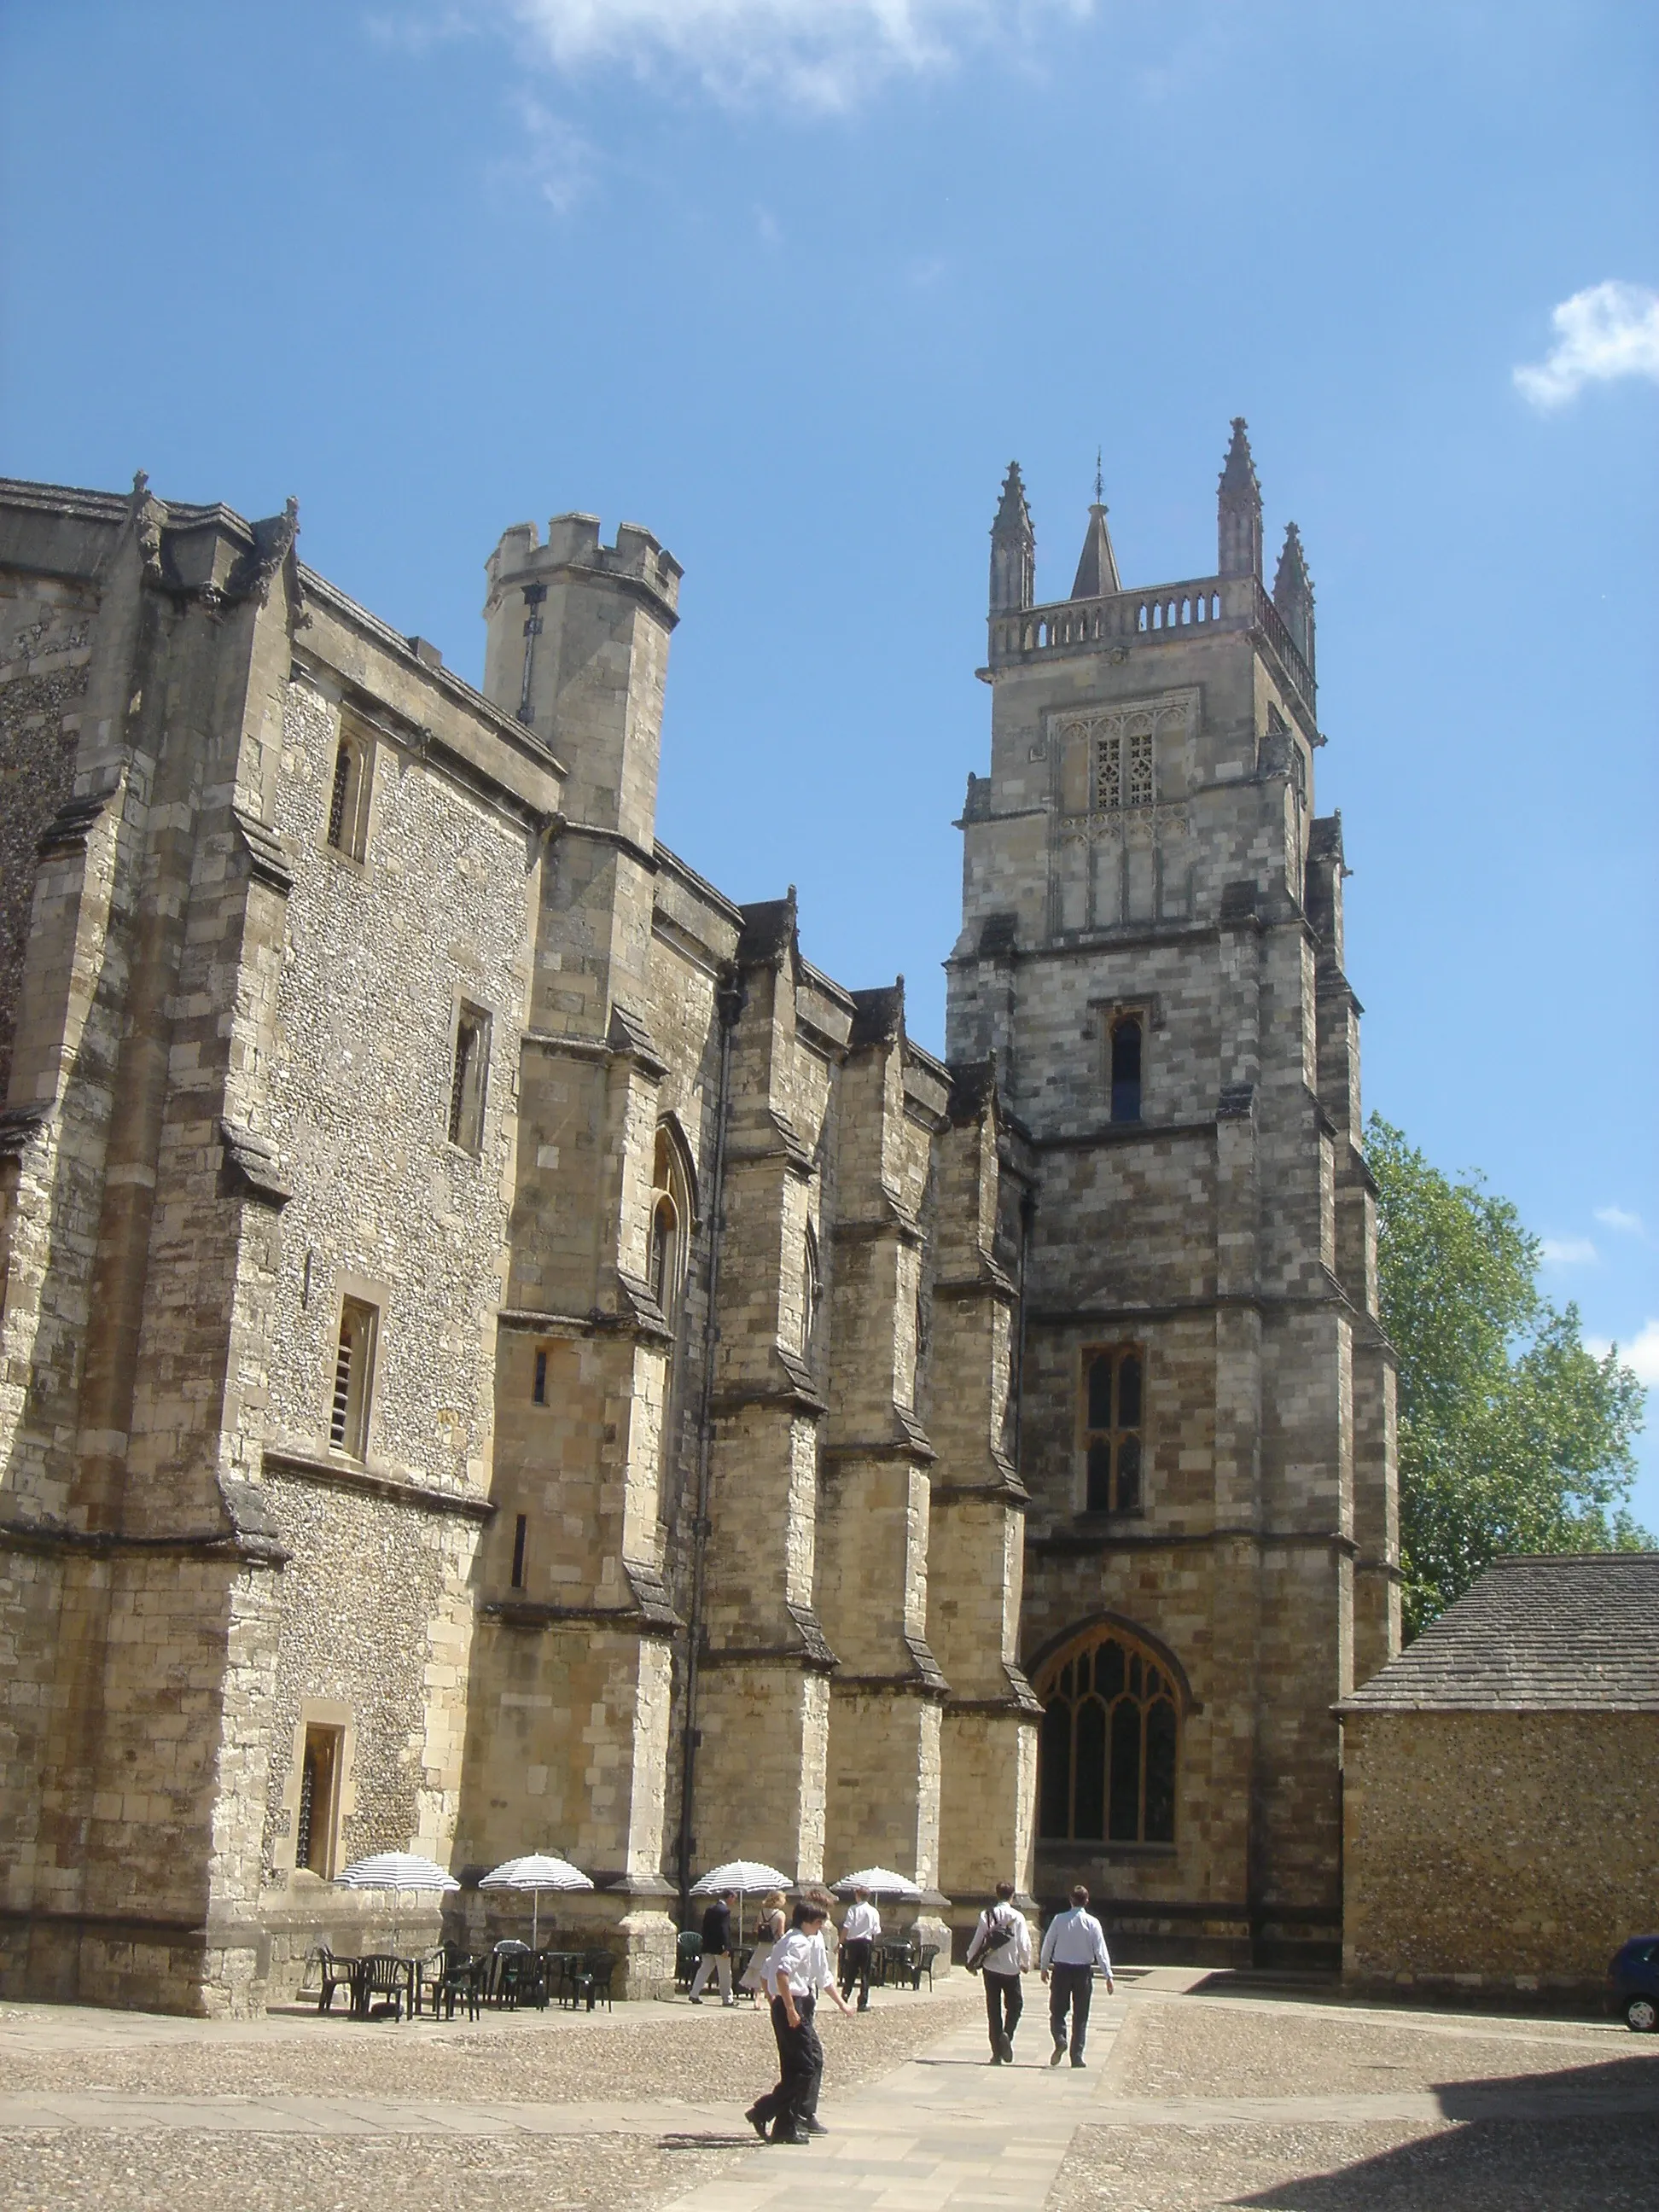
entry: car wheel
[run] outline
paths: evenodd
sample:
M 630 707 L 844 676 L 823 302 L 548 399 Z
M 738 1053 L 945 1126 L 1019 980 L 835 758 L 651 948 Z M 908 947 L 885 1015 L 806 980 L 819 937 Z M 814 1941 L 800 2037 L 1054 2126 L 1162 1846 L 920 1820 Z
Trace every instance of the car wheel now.
M 1659 2028 L 1659 2003 L 1651 1996 L 1638 1995 L 1628 1999 L 1625 2008 L 1625 2017 L 1629 2028 L 1638 2033 L 1651 2033 Z

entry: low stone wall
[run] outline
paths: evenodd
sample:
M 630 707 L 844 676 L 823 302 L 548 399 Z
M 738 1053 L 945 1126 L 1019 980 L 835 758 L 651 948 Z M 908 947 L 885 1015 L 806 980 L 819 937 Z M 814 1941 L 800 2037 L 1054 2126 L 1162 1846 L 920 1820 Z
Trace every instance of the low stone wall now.
M 1345 1717 L 1345 1982 L 1356 1988 L 1408 1989 L 1428 1993 L 1600 1996 L 1612 1954 L 1626 1936 L 1659 1926 L 1659 1712 L 1368 1712 Z

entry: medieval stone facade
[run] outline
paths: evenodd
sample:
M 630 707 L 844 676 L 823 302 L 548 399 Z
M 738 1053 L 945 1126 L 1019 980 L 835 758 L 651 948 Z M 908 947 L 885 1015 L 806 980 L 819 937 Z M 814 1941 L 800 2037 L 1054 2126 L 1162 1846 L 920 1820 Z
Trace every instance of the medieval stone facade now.
M 1340 831 L 1311 817 L 1312 599 L 1294 540 L 1269 599 L 1242 431 L 1224 482 L 1221 574 L 1152 594 L 1122 593 L 1101 507 L 1071 601 L 1034 608 L 1030 529 L 1015 472 L 993 538 L 993 772 L 969 783 L 963 933 L 951 963 L 948 1061 L 907 1036 L 902 987 L 849 992 L 802 957 L 793 896 L 738 907 L 655 838 L 659 733 L 681 570 L 647 532 L 574 514 L 507 532 L 489 565 L 483 693 L 298 563 L 295 520 L 28 484 L 0 484 L 0 1990 L 228 2011 L 291 1988 L 310 1943 L 383 1941 L 392 1906 L 331 1886 L 350 1858 L 406 1847 L 472 1873 L 528 1849 L 560 1849 L 599 1884 L 571 1917 L 619 1949 L 632 1990 L 668 1978 L 678 1892 L 697 1869 L 741 1853 L 815 1881 L 878 1858 L 915 1876 L 940 1939 L 1002 1875 L 1047 1891 L 1081 1868 L 1140 1937 L 1237 1948 L 1331 1942 L 1338 1911 L 1336 1700 L 1394 1649 L 1391 1407 L 1358 1121 L 1356 1005 L 1341 974 Z M 482 1933 L 484 1896 L 469 1883 L 450 1912 Z M 405 1906 L 400 1940 L 437 1929 Z
M 1262 578 L 1262 503 L 1242 421 L 1220 480 L 1216 573 L 1126 592 L 1098 493 L 1070 599 L 1033 605 L 1033 534 L 1018 468 L 1010 471 L 993 535 L 988 667 L 993 701 L 990 775 L 968 782 L 963 930 L 951 962 L 947 1046 L 952 1058 L 994 1058 L 1000 1095 L 1038 1164 L 1018 1276 L 1024 1294 L 1018 1464 L 1030 1492 L 1022 1655 L 1045 1712 L 1036 1880 L 1046 1895 L 1082 1877 L 1139 1949 L 1335 1962 L 1340 1929 L 1340 1740 L 1330 1706 L 1399 1648 L 1392 1355 L 1377 1323 L 1374 1190 L 1360 1151 L 1358 1004 L 1343 972 L 1341 819 L 1316 814 L 1313 592 L 1292 524 L 1271 594 Z

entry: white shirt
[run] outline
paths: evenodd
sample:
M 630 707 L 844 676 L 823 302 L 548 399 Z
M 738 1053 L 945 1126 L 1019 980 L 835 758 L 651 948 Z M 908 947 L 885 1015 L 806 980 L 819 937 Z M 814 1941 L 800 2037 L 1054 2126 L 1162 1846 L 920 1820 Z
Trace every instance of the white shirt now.
M 1013 1976 L 1029 1969 L 1033 1962 L 1029 1925 L 1024 1915 L 1010 1903 L 1000 1902 L 982 1913 L 967 1953 L 969 1962 L 982 1951 L 984 1971 Z
M 1092 1966 L 1110 1975 L 1111 1964 L 1102 1926 L 1097 1918 L 1083 1908 L 1073 1908 L 1055 1917 L 1045 1933 L 1041 1954 L 1041 1966 L 1044 1971 L 1055 1965 L 1072 1966 Z
M 832 1977 L 821 1932 L 807 1933 L 804 1929 L 791 1929 L 771 1948 L 763 1969 L 763 1985 L 769 1995 L 776 1995 L 780 1974 L 787 1977 L 791 1991 L 797 1997 L 815 1993 L 830 1982 Z
M 842 1923 L 841 1933 L 843 1941 L 874 1940 L 881 1935 L 881 1922 L 878 1911 L 872 1904 L 866 1901 L 854 1903 L 848 1911 Z

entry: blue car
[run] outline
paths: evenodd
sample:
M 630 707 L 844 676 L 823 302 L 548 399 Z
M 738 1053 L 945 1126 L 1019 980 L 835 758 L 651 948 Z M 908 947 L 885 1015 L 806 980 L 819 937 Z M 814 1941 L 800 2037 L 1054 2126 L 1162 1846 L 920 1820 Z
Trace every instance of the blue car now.
M 1621 2012 L 1631 2030 L 1649 2033 L 1659 2027 L 1659 1935 L 1632 1937 L 1625 1942 L 1613 1960 L 1608 1972 L 1615 2009 Z

